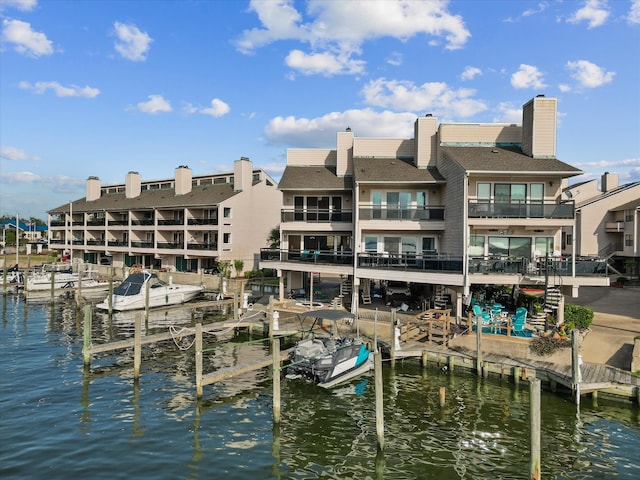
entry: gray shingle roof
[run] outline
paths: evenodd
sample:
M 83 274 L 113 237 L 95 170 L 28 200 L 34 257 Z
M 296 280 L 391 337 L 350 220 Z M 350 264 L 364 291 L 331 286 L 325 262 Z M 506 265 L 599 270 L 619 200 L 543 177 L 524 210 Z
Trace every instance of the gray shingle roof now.
M 332 190 L 351 190 L 353 185 L 353 181 L 351 177 L 340 177 L 336 175 L 335 168 L 323 166 L 287 166 L 285 169 L 278 185 L 279 190 L 300 190 L 311 189 L 315 190 L 319 189 Z
M 414 182 L 421 183 L 432 183 L 442 182 L 446 181 L 436 168 L 417 168 L 412 162 L 408 160 L 389 158 L 356 158 L 354 160 L 354 178 L 358 183 L 365 182 L 397 182 L 410 183 Z
M 73 212 L 93 212 L 103 210 L 128 210 L 198 206 L 213 206 L 231 197 L 236 194 L 230 184 L 220 184 L 216 185 L 195 186 L 190 193 L 176 196 L 174 189 L 143 190 L 139 197 L 127 199 L 124 192 L 104 194 L 97 200 L 89 202 L 84 198 L 72 202 Z M 68 203 L 48 211 L 49 214 L 63 213 L 69 211 Z
M 469 172 L 497 172 L 520 173 L 541 173 L 562 174 L 566 176 L 574 176 L 584 173 L 579 169 L 571 166 L 557 159 L 545 158 L 533 158 L 522 153 L 521 149 L 517 147 L 440 147 L 448 159 L 456 161 L 465 170 Z

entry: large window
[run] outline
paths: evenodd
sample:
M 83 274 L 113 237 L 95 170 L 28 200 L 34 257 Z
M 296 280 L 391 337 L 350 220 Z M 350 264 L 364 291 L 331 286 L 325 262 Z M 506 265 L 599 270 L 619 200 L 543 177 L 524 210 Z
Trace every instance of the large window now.
M 471 235 L 469 241 L 469 248 L 468 252 L 469 256 L 476 257 L 481 257 L 485 255 L 485 237 L 480 235 Z
M 526 184 L 495 184 L 495 199 L 496 203 L 524 203 L 526 200 L 526 196 L 527 188 Z
M 529 237 L 492 237 L 491 235 L 488 239 L 488 254 L 491 256 L 518 257 L 524 257 L 529 258 L 531 254 L 531 247 L 532 239 Z
M 553 253 L 553 249 L 554 237 L 536 237 L 535 242 L 535 248 L 534 252 L 535 256 L 540 257 L 544 257 L 547 255 L 551 256 Z

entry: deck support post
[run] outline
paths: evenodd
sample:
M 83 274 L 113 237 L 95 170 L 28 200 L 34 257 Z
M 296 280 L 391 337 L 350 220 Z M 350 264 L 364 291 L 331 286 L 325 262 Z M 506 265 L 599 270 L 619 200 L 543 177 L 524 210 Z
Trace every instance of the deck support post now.
M 396 310 L 392 308 L 391 312 L 390 325 L 390 363 L 391 367 L 395 367 L 396 355 L 396 341 L 395 334 L 397 318 L 396 317 Z
M 90 364 L 91 356 L 90 352 L 91 342 L 92 316 L 91 305 L 86 305 L 84 309 L 84 332 L 83 355 L 84 365 L 87 366 Z
M 576 405 L 580 405 L 580 384 L 581 380 L 580 363 L 581 363 L 579 354 L 580 342 L 578 329 L 574 328 L 571 332 L 572 350 L 571 372 L 572 374 L 572 389 Z
M 476 372 L 478 377 L 482 377 L 482 365 L 483 361 L 482 356 L 482 326 L 479 318 L 476 323 L 476 343 L 477 349 L 476 368 Z
M 136 313 L 135 317 L 134 344 L 134 378 L 135 380 L 139 379 L 140 374 L 141 360 L 141 342 L 142 318 L 140 313 Z

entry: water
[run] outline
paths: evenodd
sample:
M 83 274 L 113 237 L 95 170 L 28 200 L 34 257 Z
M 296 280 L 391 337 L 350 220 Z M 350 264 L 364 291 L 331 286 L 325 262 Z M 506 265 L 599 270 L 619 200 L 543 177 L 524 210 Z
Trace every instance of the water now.
M 24 305 L 22 299 L 3 298 L 0 332 L 0 476 L 4 479 L 42 478 L 231 479 L 527 479 L 529 475 L 529 446 L 528 387 L 502 384 L 497 380 L 480 380 L 465 374 L 456 375 L 433 368 L 422 370 L 415 361 L 384 368 L 385 416 L 385 453 L 377 455 L 373 374 L 328 391 L 296 381 L 282 380 L 282 424 L 273 428 L 271 384 L 268 369 L 205 388 L 201 402 L 195 396 L 193 347 L 186 336 L 179 342 L 143 347 L 142 377 L 134 383 L 132 351 L 96 355 L 88 372 L 82 362 L 82 319 L 70 303 Z M 542 471 L 544 479 L 640 479 L 640 421 L 637 407 L 584 398 L 579 410 L 570 399 L 542 392 Z M 265 345 L 253 344 L 247 347 L 222 348 L 205 353 L 205 371 L 265 353 Z M 95 342 L 130 337 L 133 333 L 132 316 L 118 316 L 113 322 L 95 313 L 93 335 Z M 162 331 L 175 322 L 178 328 L 189 325 L 190 317 L 152 315 L 148 327 Z M 233 331 L 206 338 L 207 348 L 232 338 Z M 446 386 L 446 405 L 439 407 L 439 386 Z

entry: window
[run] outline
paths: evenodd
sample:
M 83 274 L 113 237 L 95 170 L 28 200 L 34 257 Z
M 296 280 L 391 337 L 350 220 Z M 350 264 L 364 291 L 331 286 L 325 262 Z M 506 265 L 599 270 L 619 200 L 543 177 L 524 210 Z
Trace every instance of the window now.
M 495 201 L 498 203 L 524 203 L 526 199 L 526 184 L 495 184 Z
M 625 246 L 628 247 L 632 247 L 633 245 L 633 239 L 631 234 L 625 234 Z
M 540 257 L 544 257 L 547 255 L 551 256 L 553 253 L 553 237 L 536 237 L 535 242 L 535 248 L 534 252 L 536 256 Z
M 471 256 L 481 257 L 485 255 L 485 237 L 478 235 L 470 235 L 468 255 Z
M 422 253 L 428 255 L 436 253 L 435 238 L 433 237 L 423 237 L 422 240 Z
M 400 204 L 399 192 L 387 192 L 386 196 L 387 212 L 387 218 L 399 218 L 399 202 Z
M 490 237 L 488 239 L 488 252 L 490 256 L 521 257 L 529 258 L 531 254 L 531 247 L 532 239 L 528 237 Z
M 489 183 L 477 183 L 477 198 L 478 202 L 486 202 L 490 201 L 491 195 L 491 184 Z
M 224 233 L 223 236 L 223 243 L 226 244 L 230 244 L 231 242 L 231 233 Z
M 377 250 L 377 237 L 375 236 L 364 236 L 363 239 L 365 247 L 365 252 L 376 252 Z
M 382 194 L 382 192 L 377 191 L 373 191 L 375 192 L 372 192 L 372 202 L 373 206 L 372 217 L 374 219 L 380 219 L 381 217 Z
M 223 212 L 224 219 L 225 218 L 231 218 L 231 207 L 224 207 Z

